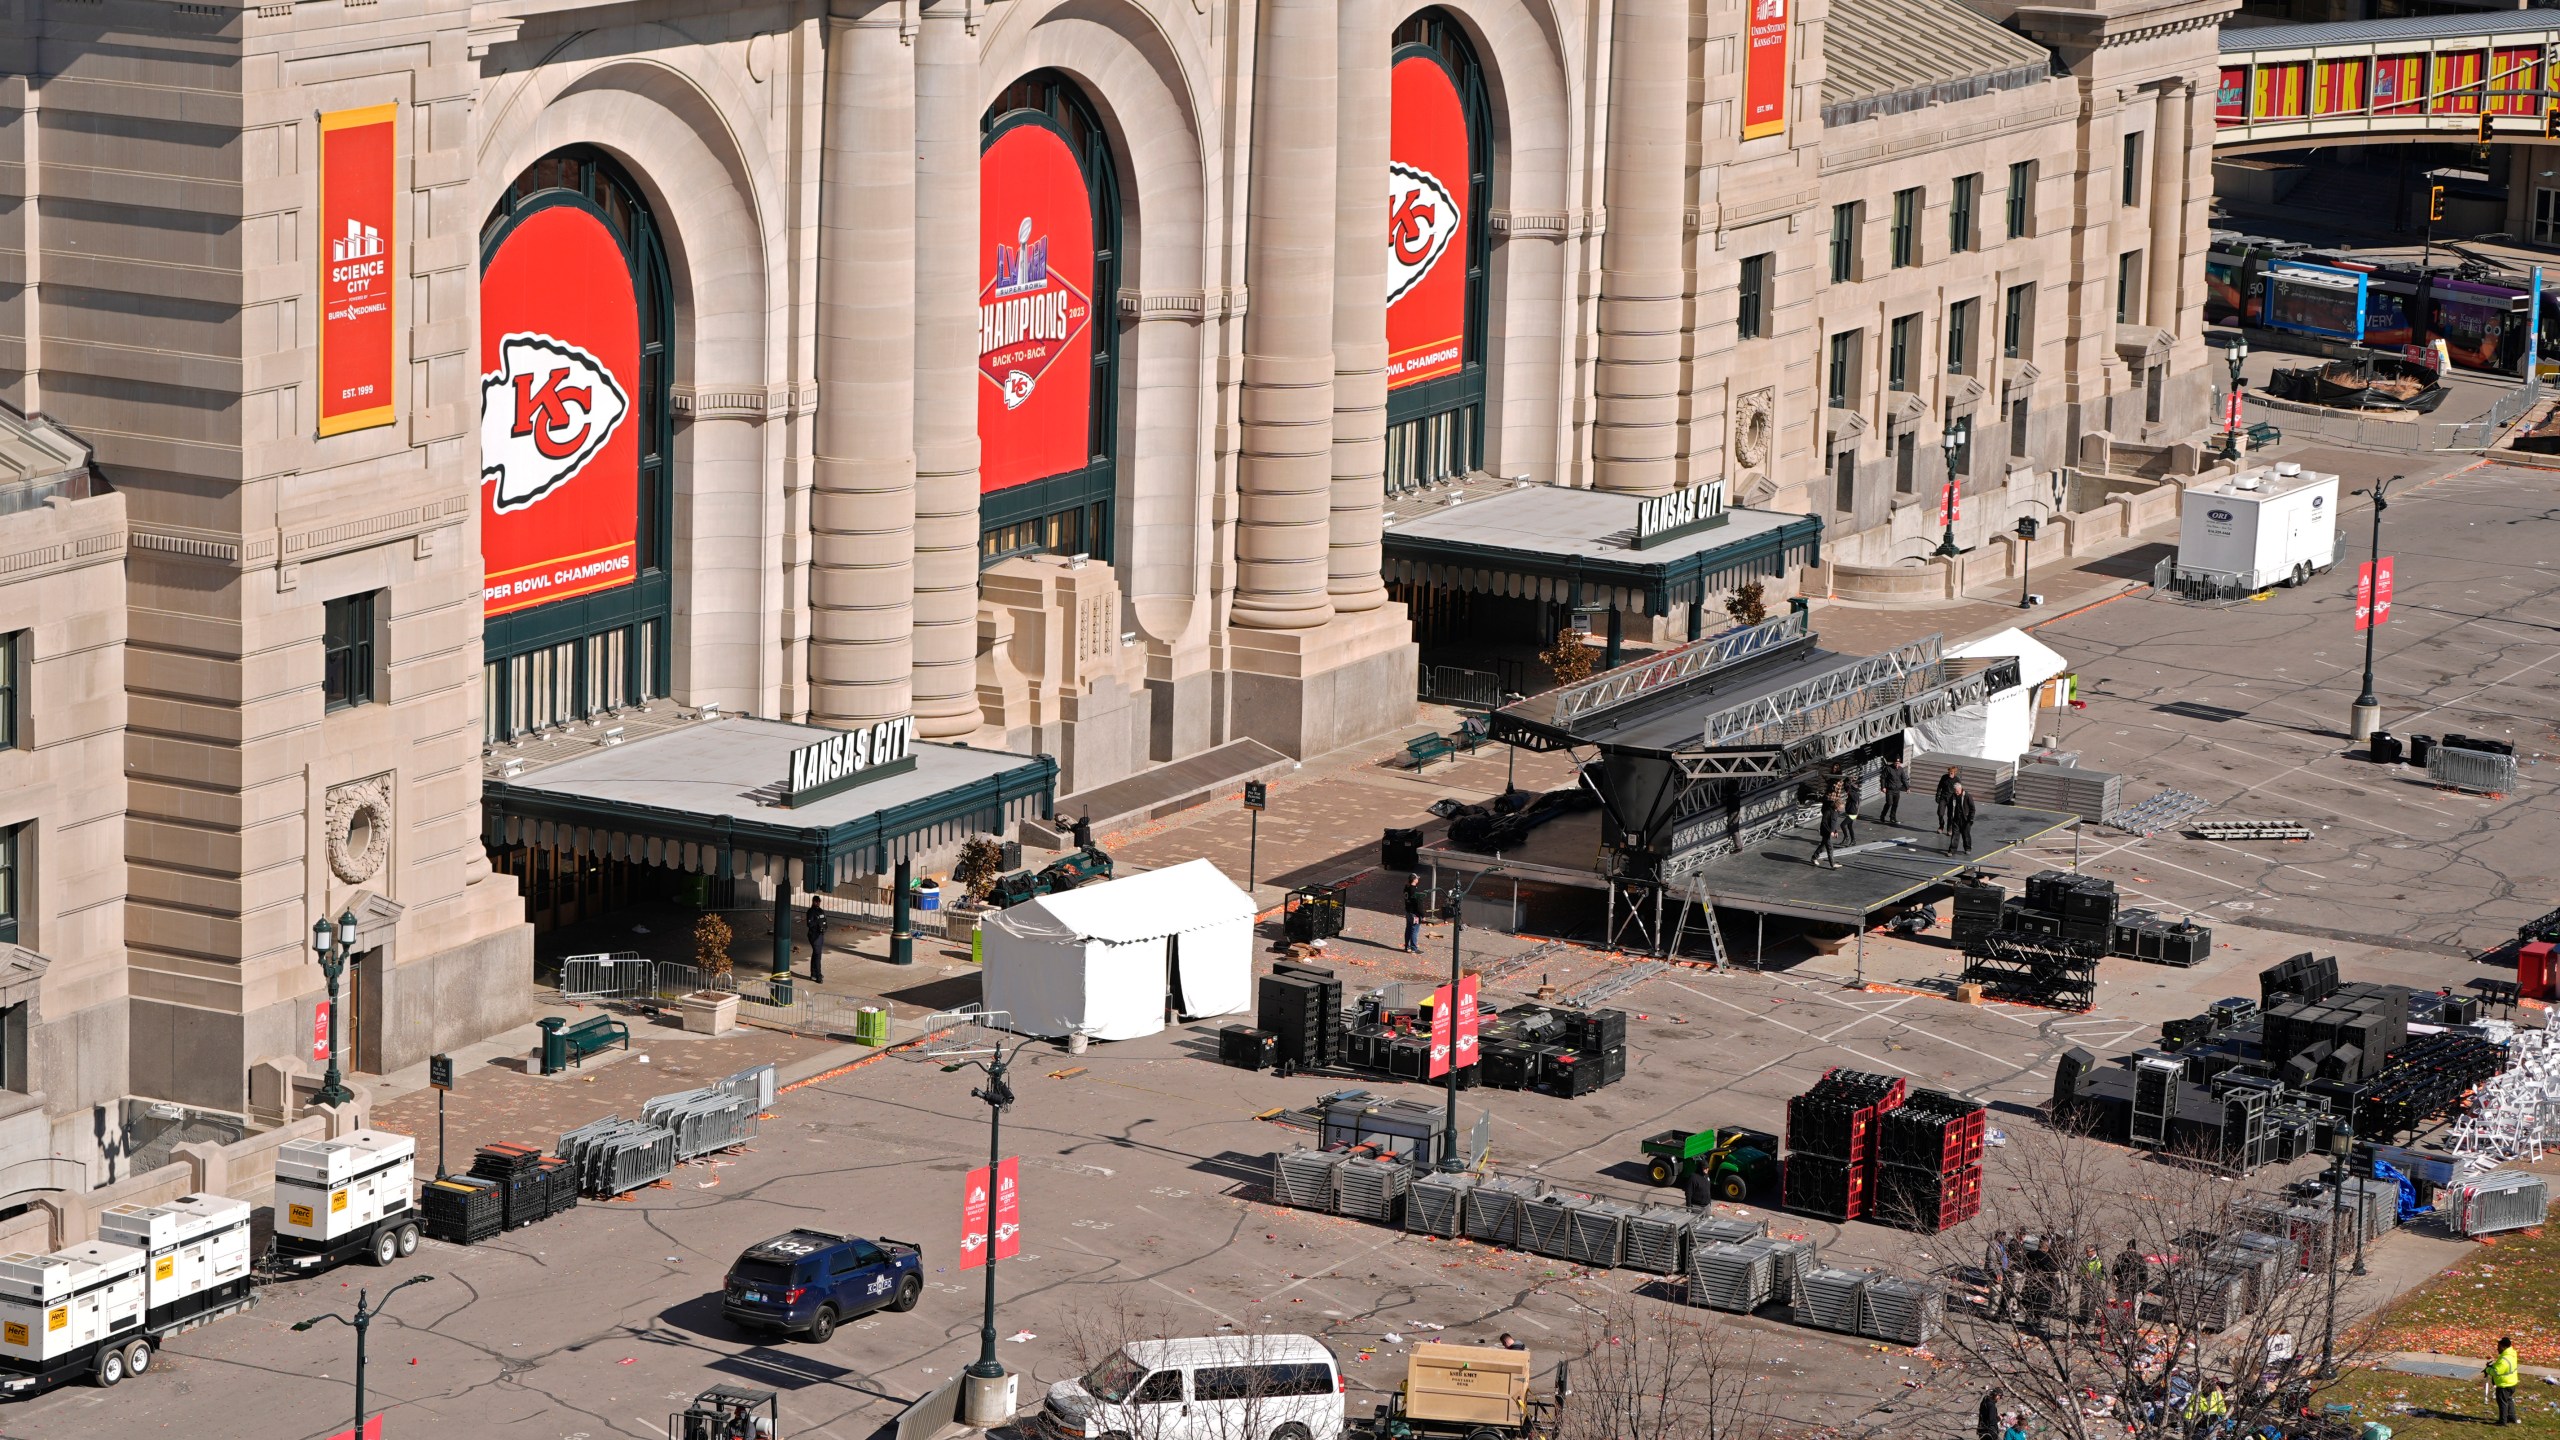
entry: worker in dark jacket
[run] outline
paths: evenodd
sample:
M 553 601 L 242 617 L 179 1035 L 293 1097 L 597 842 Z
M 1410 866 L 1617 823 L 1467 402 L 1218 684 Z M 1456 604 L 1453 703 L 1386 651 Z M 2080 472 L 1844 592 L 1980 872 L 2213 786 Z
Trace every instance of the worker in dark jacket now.
M 1420 953 L 1423 920 L 1429 893 L 1423 889 L 1421 875 L 1409 875 L 1403 899 L 1405 919 L 1404 950 L 1409 953 Z
M 1880 775 L 1880 787 L 1882 794 L 1882 805 L 1879 818 L 1883 824 L 1898 825 L 1898 807 L 1902 796 L 1909 789 L 1909 775 L 1904 761 L 1897 758 L 1883 766 Z
M 1985 1392 L 1978 1405 L 1976 1424 L 1977 1440 L 1998 1440 L 2002 1425 L 1999 1405 L 2001 1393 L 1996 1387 Z
M 1817 867 L 1839 868 L 1833 853 L 1834 841 L 1840 821 L 1840 807 L 1838 791 L 1825 793 L 1821 803 L 1818 818 L 1818 837 L 1810 863 Z
M 823 956 L 829 917 L 814 895 L 810 900 L 806 911 L 805 928 L 810 951 L 810 978 L 813 983 L 823 984 Z
M 1949 829 L 1947 821 L 1951 795 L 1961 782 L 1956 767 L 1950 766 L 1935 784 L 1936 805 L 1939 823 L 1938 828 L 1943 833 Z
M 1973 832 L 1977 811 L 1973 798 L 1959 782 L 1950 793 L 1947 809 L 1947 826 L 1950 842 L 1948 854 L 1968 853 L 1973 847 Z

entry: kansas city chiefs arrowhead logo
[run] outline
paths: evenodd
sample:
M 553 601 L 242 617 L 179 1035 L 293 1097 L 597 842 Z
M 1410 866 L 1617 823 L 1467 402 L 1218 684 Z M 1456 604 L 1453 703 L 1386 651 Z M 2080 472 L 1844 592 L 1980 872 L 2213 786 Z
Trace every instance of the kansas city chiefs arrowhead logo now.
M 1393 304 L 1429 274 L 1450 246 L 1460 227 L 1461 210 L 1445 185 L 1432 173 L 1402 162 L 1392 162 L 1390 168 L 1387 304 Z
M 1033 376 L 1021 370 L 1010 370 L 1005 376 L 1001 385 L 1001 398 L 1007 409 L 1017 409 L 1030 398 L 1034 390 L 1036 382 Z
M 493 509 L 502 514 L 528 507 L 579 474 L 603 448 L 630 412 L 629 398 L 618 380 L 600 361 L 575 345 L 539 333 L 516 333 L 501 340 L 498 370 L 484 374 L 481 424 L 482 484 L 494 484 Z

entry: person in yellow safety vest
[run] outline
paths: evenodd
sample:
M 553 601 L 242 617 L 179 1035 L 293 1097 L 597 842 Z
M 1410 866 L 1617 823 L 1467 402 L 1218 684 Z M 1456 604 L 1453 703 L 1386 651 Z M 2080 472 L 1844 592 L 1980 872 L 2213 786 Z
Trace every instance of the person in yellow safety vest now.
M 2228 1416 L 2228 1404 L 2221 1385 L 2217 1382 L 2190 1395 L 2186 1415 L 2190 1434 L 2201 1440 L 2209 1440 L 2224 1430 Z
M 2515 1390 L 2519 1375 L 2518 1355 L 2510 1337 L 2501 1336 L 2495 1356 L 2485 1368 L 2486 1378 L 2494 1390 L 2497 1413 L 2496 1425 L 2507 1426 L 2518 1424 L 2515 1407 Z

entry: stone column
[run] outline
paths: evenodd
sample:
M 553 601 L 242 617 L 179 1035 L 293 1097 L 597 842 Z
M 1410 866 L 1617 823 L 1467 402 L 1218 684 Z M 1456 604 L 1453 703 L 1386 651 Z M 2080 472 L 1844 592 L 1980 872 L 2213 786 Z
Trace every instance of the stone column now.
M 915 45 L 915 260 L 916 318 L 914 409 L 916 467 L 913 701 L 920 736 L 931 740 L 965 737 L 980 725 L 975 679 L 979 519 L 979 442 L 977 434 L 980 145 L 977 37 L 968 29 L 968 0 L 926 0 Z
M 2187 186 L 2190 111 L 2188 81 L 2174 77 L 2163 84 L 2156 97 L 2150 136 L 2149 227 L 2144 315 L 2151 326 L 2176 332 L 2181 312 L 2180 282 L 2184 272 L 2185 227 L 2188 213 Z
M 916 456 L 914 451 L 915 187 L 914 68 L 899 32 L 900 6 L 892 0 L 840 0 L 830 19 L 819 219 L 818 403 L 814 435 L 815 481 L 811 507 L 811 718 L 818 723 L 860 723 L 910 713 Z
M 1336 612 L 1353 613 L 1375 609 L 1385 602 L 1381 544 L 1387 396 L 1386 281 L 1387 180 L 1391 111 L 1391 42 L 1384 0 L 1340 0 L 1333 337 L 1332 488 L 1328 585 Z
M 1231 622 L 1246 629 L 1300 631 L 1323 627 L 1334 614 L 1327 581 L 1331 535 L 1336 56 L 1339 41 L 1337 0 L 1263 0 L 1256 57 L 1247 243 L 1248 314 L 1242 379 L 1241 512 L 1236 534 L 1237 576 Z
M 1675 484 L 1687 143 L 1688 7 L 1677 0 L 1615 0 L 1605 181 L 1606 227 L 1603 243 L 1594 443 L 1595 477 L 1599 488 L 1649 495 L 1667 493 Z

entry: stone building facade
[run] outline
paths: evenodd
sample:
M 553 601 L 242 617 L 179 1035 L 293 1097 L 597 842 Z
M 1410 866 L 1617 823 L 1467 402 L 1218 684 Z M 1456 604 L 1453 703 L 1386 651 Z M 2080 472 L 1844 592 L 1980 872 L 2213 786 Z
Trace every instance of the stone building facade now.
M 239 1111 L 256 1067 L 307 1052 L 318 986 L 310 923 L 353 906 L 368 925 L 349 1060 L 385 1068 L 502 1026 L 530 961 L 515 880 L 492 871 L 478 821 L 483 750 L 593 725 L 652 697 L 828 726 L 914 716 L 917 736 L 1054 752 L 1071 795 L 1245 738 L 1300 757 L 1381 732 L 1413 714 L 1416 646 L 1379 572 L 1383 497 L 1467 472 L 1643 494 L 1722 484 L 1739 504 L 1823 515 L 1833 555 L 1884 564 L 1934 511 L 1936 443 L 1949 419 L 1972 421 L 1963 539 L 2004 524 L 2090 442 L 2161 443 L 2199 428 L 2205 396 L 2197 291 L 2217 0 L 2122 0 L 2019 8 L 1941 0 L 893 0 L 480 4 L 450 0 L 0 0 L 0 399 L 85 441 L 122 514 L 121 700 L 97 699 L 118 726 L 124 793 L 82 792 L 124 831 L 120 956 L 63 1005 L 123 1007 L 132 1093 Z M 2022 286 L 2032 300 L 2013 356 L 2000 308 Z M 2025 229 L 2006 228 L 2013 174 L 2027 184 Z M 1834 216 L 1856 253 L 1833 279 Z

